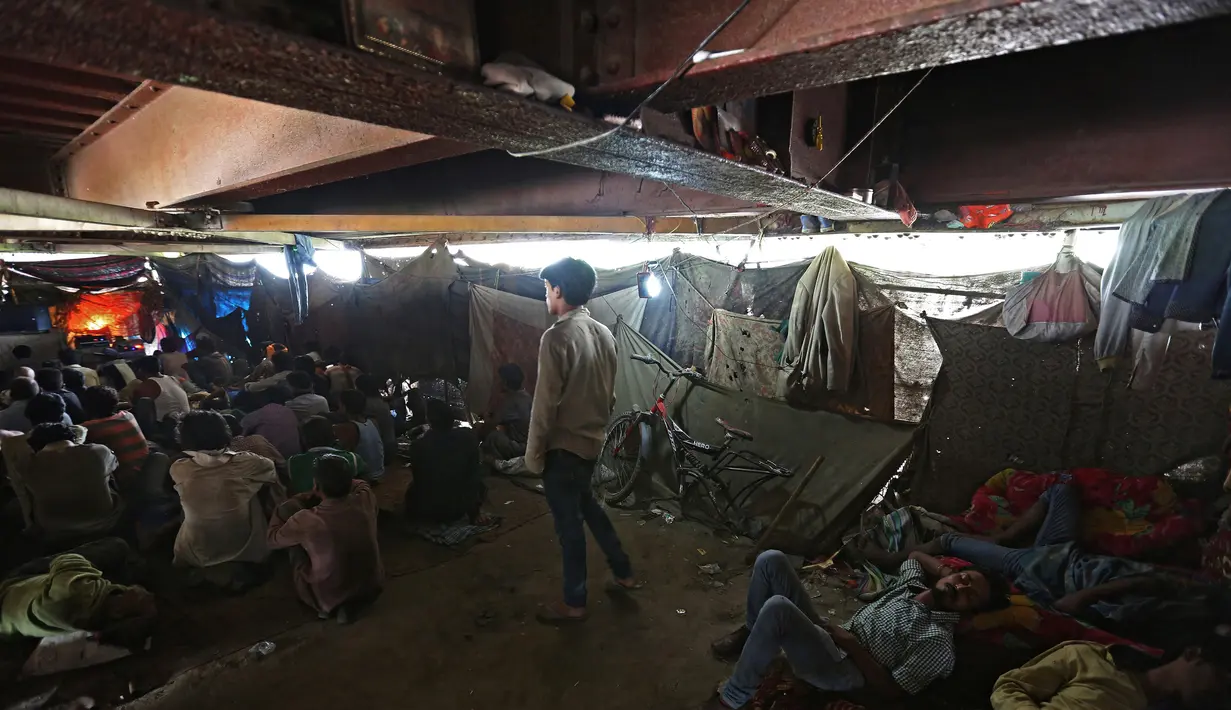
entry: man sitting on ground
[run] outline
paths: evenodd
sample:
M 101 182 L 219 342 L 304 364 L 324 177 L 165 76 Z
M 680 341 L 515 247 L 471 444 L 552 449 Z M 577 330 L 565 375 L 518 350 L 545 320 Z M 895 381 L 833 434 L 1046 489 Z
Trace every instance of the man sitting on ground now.
M 313 391 L 313 385 L 312 376 L 305 372 L 296 370 L 287 376 L 286 381 L 293 397 L 286 402 L 285 406 L 294 412 L 300 423 L 313 416 L 320 415 L 326 415 L 330 412 L 327 398 Z
M 14 367 L 33 367 L 33 351 L 31 347 L 22 343 L 12 348 L 11 352 L 14 362 Z
M 66 411 L 73 424 L 82 424 L 85 420 L 85 414 L 79 398 L 72 392 L 65 388 L 62 372 L 55 368 L 47 367 L 37 371 L 35 378 L 41 392 L 58 395 L 64 400 Z
M 326 368 L 325 375 L 330 379 L 330 393 L 336 395 L 342 391 L 355 388 L 357 379 L 363 373 L 358 367 L 346 363 L 350 358 L 344 358 L 342 353 L 334 346 L 330 346 L 323 354 L 324 362 L 330 365 Z
M 188 374 L 185 369 L 188 359 L 187 353 L 183 352 L 185 341 L 177 335 L 172 335 L 163 338 L 160 342 L 160 361 L 163 373 L 169 376 L 179 379 L 186 379 Z
M 16 431 L 28 434 L 34 425 L 27 415 L 27 408 L 31 400 L 40 393 L 40 388 L 32 377 L 17 377 L 12 382 L 10 389 L 12 400 L 11 404 L 0 413 L 0 430 Z M 64 412 L 58 421 L 66 425 L 72 425 L 72 420 Z
M 306 374 L 311 384 L 311 392 L 326 398 L 330 395 L 330 383 L 328 377 L 324 376 L 323 368 L 318 361 L 307 355 L 302 355 L 294 358 L 294 371 Z
M 1180 707 L 1194 710 L 1226 706 L 1222 703 L 1231 687 L 1231 636 L 1208 630 L 1203 643 L 1186 648 L 1169 662 L 1161 664 L 1155 659 L 1127 647 L 1109 646 L 1080 641 L 1070 641 L 1054 647 L 1020 668 L 1007 672 L 998 679 L 991 696 L 991 705 L 996 710 L 1080 709 L 1146 710 L 1151 707 Z
M 123 516 L 124 506 L 116 490 L 112 476 L 118 462 L 109 448 L 96 444 L 79 444 L 80 428 L 57 423 L 36 425 L 26 440 L 33 454 L 26 462 L 10 471 L 10 480 L 23 510 L 28 531 L 46 540 L 87 539 L 105 534 L 115 529 Z M 39 395 L 49 398 L 53 395 Z
M 232 435 L 229 449 L 235 451 L 245 451 L 265 458 L 273 462 L 280 481 L 287 482 L 287 460 L 269 440 L 258 434 L 244 435 L 239 419 L 231 412 L 221 414 L 227 423 Z
M 84 410 L 84 401 L 83 397 L 86 388 L 84 375 L 80 371 L 70 368 L 66 368 L 61 371 L 64 383 L 64 388 L 75 395 L 82 404 Z
M 972 568 L 954 573 L 934 559 L 918 553 L 901 565 L 898 579 L 881 598 L 858 611 L 846 625 L 838 626 L 816 614 L 808 593 L 783 553 L 769 550 L 757 558 L 748 592 L 746 625 L 712 645 L 719 657 L 739 657 L 734 675 L 721 687 L 720 694 L 704 706 L 707 710 L 744 707 L 756 693 L 772 661 L 784 650 L 797 677 L 822 690 L 842 692 L 864 688 L 888 700 L 918 693 L 935 680 L 950 676 L 955 666 L 954 631 L 963 614 L 1005 606 L 1008 601 L 1008 587 L 1003 581 Z
M 506 460 L 524 456 L 529 427 L 533 398 L 524 388 L 524 373 L 516 363 L 507 363 L 498 368 L 503 394 L 500 411 L 493 416 L 492 422 L 497 428 L 486 436 L 483 443 L 484 451 L 498 460 Z
M 288 376 L 293 372 L 294 364 L 294 358 L 289 351 L 281 351 L 274 354 L 271 359 L 275 372 L 268 376 L 245 385 L 246 390 L 254 393 L 267 391 L 277 387 L 285 387 L 285 382 Z
M 347 389 L 338 394 L 341 412 L 347 419 L 346 424 L 355 428 L 355 445 L 353 450 L 363 461 L 367 469 L 370 481 L 379 481 L 384 475 L 385 449 L 376 423 L 366 415 L 367 399 L 363 393 L 355 389 Z
M 174 563 L 178 566 L 201 568 L 207 581 L 232 590 L 241 590 L 259 581 L 259 567 L 267 560 L 269 553 L 265 538 L 268 523 L 265 511 L 285 500 L 285 492 L 278 480 L 272 462 L 256 454 L 228 450 L 230 431 L 222 415 L 211 411 L 194 411 L 180 419 L 177 432 L 180 445 L 188 457 L 172 464 L 170 474 L 181 500 L 185 518 L 174 543 Z
M 352 452 L 340 449 L 333 427 L 333 423 L 321 416 L 314 416 L 305 421 L 302 428 L 302 439 L 306 452 L 291 457 L 288 461 L 290 492 L 296 494 L 310 491 L 314 485 L 316 466 L 321 457 L 327 455 L 339 456 L 350 463 L 350 478 L 363 478 L 366 474 L 366 467 L 362 459 Z
M 122 539 L 109 538 L 88 544 L 64 554 L 32 561 L 12 571 L 0 584 L 0 638 L 44 638 L 77 631 L 99 632 L 102 643 L 139 647 L 146 638 L 156 618 L 156 607 L 153 595 L 140 586 L 125 586 L 108 580 L 121 578 L 133 555 Z
M 274 358 L 275 355 L 285 352 L 289 353 L 285 345 L 278 343 L 269 343 L 264 347 L 263 358 L 254 368 L 247 378 L 247 383 L 255 383 L 272 376 L 280 370 Z
M 230 383 L 233 377 L 232 365 L 225 355 L 218 351 L 217 347 L 212 338 L 201 336 L 195 339 L 196 347 L 189 355 L 195 357 L 200 375 L 197 384 L 206 388 L 220 385 L 224 386 Z
M 100 385 L 99 376 L 96 370 L 82 366 L 80 363 L 80 357 L 75 349 L 67 348 L 60 352 L 59 359 L 65 370 L 73 370 L 81 373 L 86 387 L 96 386 Z
M 485 497 L 479 443 L 472 429 L 458 426 L 450 407 L 442 400 L 428 399 L 426 406 L 430 430 L 412 444 L 410 455 L 413 479 L 405 495 L 405 513 L 412 521 L 434 523 L 452 523 L 464 518 L 471 522 L 479 519 L 481 506 Z
M 131 412 L 119 410 L 119 394 L 111 387 L 93 386 L 86 390 L 83 405 L 87 418 L 84 426 L 88 432 L 86 441 L 105 446 L 115 454 L 119 464 L 116 473 L 117 478 L 127 483 L 136 480 L 149 454 L 149 445 Z
M 3 455 L 5 467 L 21 510 L 25 529 L 35 532 L 36 528 L 33 522 L 33 503 L 25 482 L 26 477 L 33 474 L 32 462 L 35 452 L 31 447 L 29 442 L 30 434 L 20 434 L 7 437 L 0 441 L 0 451 Z M 40 393 L 29 400 L 25 411 L 34 427 L 44 424 L 63 424 L 67 419 L 62 398 L 55 395 Z M 86 430 L 79 426 L 70 426 L 75 444 L 85 443 Z
M 270 549 L 291 547 L 294 582 L 300 599 L 324 618 L 336 612 L 339 624 L 352 621 L 356 605 L 372 600 L 383 587 L 384 573 L 377 537 L 377 500 L 367 483 L 354 479 L 351 462 L 335 454 L 326 454 L 316 461 L 314 490 L 298 494 L 278 507 L 270 522 L 267 538 Z
M 264 391 L 261 396 L 267 403 L 239 420 L 244 435 L 259 435 L 269 441 L 286 459 L 301 452 L 299 429 L 299 420 L 295 413 L 285 405 L 289 398 L 289 392 L 283 385 Z
M 397 453 L 396 429 L 390 405 L 380 394 L 380 382 L 374 375 L 364 374 L 356 378 L 355 387 L 366 397 L 365 415 L 376 423 L 384 449 L 385 461 L 392 462 Z
M 138 358 L 132 365 L 133 372 L 139 381 L 132 390 L 131 402 L 136 404 L 138 400 L 147 398 L 152 401 L 155 420 L 162 423 L 170 416 L 181 416 L 191 411 L 187 394 L 176 379 L 162 373 L 161 364 L 158 358 L 153 356 Z

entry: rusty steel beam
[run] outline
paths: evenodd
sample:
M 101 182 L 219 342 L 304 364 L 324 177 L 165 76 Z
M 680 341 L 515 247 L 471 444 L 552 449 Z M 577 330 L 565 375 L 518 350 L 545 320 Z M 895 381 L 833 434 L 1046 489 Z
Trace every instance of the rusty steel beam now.
M 380 234 L 450 233 L 517 234 L 638 235 L 653 234 L 700 235 L 724 233 L 747 236 L 760 234 L 759 223 L 755 216 L 700 217 L 660 217 L 644 219 L 639 217 L 565 216 L 519 216 L 497 215 L 464 216 L 454 215 L 299 214 L 289 215 L 267 214 L 223 214 L 218 228 L 226 231 L 260 232 L 268 231 L 285 232 Z
M 901 183 L 919 206 L 1033 202 L 1043 199 L 1122 192 L 1222 187 L 1231 185 L 1231 97 L 1226 87 L 1226 52 L 1231 40 L 1231 17 L 1167 29 L 947 67 L 932 73 L 929 91 L 921 90 L 901 110 L 905 141 L 893 154 L 901 166 Z M 1166 86 L 1167 101 L 1141 101 L 1138 92 L 1144 86 Z M 1002 88 L 971 97 L 970 87 L 994 85 Z
M 33 108 L 96 115 L 100 115 L 111 109 L 115 102 L 110 100 L 72 94 L 63 92 L 20 85 L 0 79 L 0 95 L 8 102 Z
M 10 103 L 0 97 L 0 118 L 22 121 L 43 125 L 71 128 L 83 130 L 89 127 L 94 121 L 95 117 L 57 111 L 35 109 Z
M 550 161 L 516 159 L 501 151 L 489 150 L 413 167 L 409 167 L 261 199 L 253 204 L 257 212 L 284 214 L 402 214 L 612 216 L 647 216 L 736 213 L 764 209 L 764 205 L 613 173 L 592 170 Z
M 12 48 L 0 46 L 0 79 L 8 84 L 14 84 L 38 90 L 47 90 L 115 102 L 122 99 L 133 89 L 131 79 L 101 74 L 95 71 L 80 71 L 65 67 L 53 68 L 21 57 L 13 56 L 8 51 Z
M 263 176 L 205 193 L 187 197 L 175 203 L 176 206 L 216 205 L 246 201 L 318 186 L 404 167 L 432 162 L 482 150 L 477 146 L 446 139 L 429 137 L 422 140 L 375 152 L 354 156 L 346 155 L 268 176 Z
M 0 240 L 0 253 L 39 253 L 44 254 L 67 253 L 135 255 L 158 255 L 168 253 L 217 253 L 231 255 L 246 254 L 277 253 L 283 250 L 282 246 L 247 243 L 227 243 L 180 241 L 146 241 L 116 240 L 111 238 L 99 239 L 46 240 L 39 235 L 18 240 Z
M 57 152 L 52 161 L 58 166 L 66 159 L 78 153 L 84 148 L 94 143 L 114 130 L 125 121 L 134 116 L 143 108 L 156 99 L 167 89 L 168 85 L 150 81 L 144 81 L 117 103 L 104 112 L 89 126 Z M 121 182 L 128 177 L 122 169 L 112 173 L 112 181 Z M 130 155 L 129 159 L 135 159 L 136 155 Z
M 500 92 L 252 24 L 168 8 L 151 0 L 6 0 L 5 22 L 0 25 L 0 46 L 25 57 L 56 64 L 87 67 L 183 84 L 218 92 L 511 151 L 535 151 L 597 136 L 608 128 L 605 124 Z M 699 190 L 840 219 L 889 219 L 892 213 L 846 197 L 802 186 L 792 180 L 665 141 L 625 132 L 582 147 L 551 153 L 548 159 L 687 186 Z
M 738 54 L 702 62 L 661 94 L 653 104 L 664 110 L 679 110 L 723 101 L 829 85 L 1161 27 L 1229 14 L 1231 5 L 1224 0 L 880 0 L 876 2 L 820 0 L 761 0 L 752 4 L 712 42 L 709 51 L 744 50 Z M 624 61 L 636 67 L 632 79 L 602 81 L 593 91 L 610 96 L 642 96 L 667 78 L 681 60 L 681 47 L 693 47 L 738 4 L 735 0 L 676 0 L 640 5 L 636 19 L 636 53 Z
M 78 129 L 64 127 L 31 121 L 0 117 L 0 132 L 10 131 L 15 133 L 40 137 L 50 137 L 59 138 L 66 142 L 79 134 Z
M 147 81 L 62 152 L 66 189 L 68 196 L 136 207 L 157 203 L 162 208 L 187 204 L 224 204 L 279 192 L 469 151 L 478 148 L 416 133 L 189 88 Z

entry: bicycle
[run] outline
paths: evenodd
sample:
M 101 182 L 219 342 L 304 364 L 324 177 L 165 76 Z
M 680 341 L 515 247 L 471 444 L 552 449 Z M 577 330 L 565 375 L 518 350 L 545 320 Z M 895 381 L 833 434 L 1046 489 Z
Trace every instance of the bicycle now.
M 592 486 L 608 505 L 618 505 L 631 495 L 638 481 L 648 471 L 648 456 L 653 440 L 653 426 L 656 420 L 664 425 L 679 483 L 672 496 L 680 501 L 682 516 L 690 496 L 700 489 L 719 518 L 719 522 L 738 534 L 749 535 L 748 522 L 738 512 L 758 488 L 774 478 L 790 478 L 794 472 L 754 452 L 731 448 L 736 440 L 752 442 L 753 434 L 732 426 L 720 417 L 715 420 L 725 430 L 721 445 L 709 444 L 696 439 L 675 422 L 667 411 L 666 397 L 681 378 L 699 384 L 706 379 L 693 368 L 671 373 L 653 357 L 632 354 L 631 359 L 656 367 L 669 378 L 668 384 L 648 412 L 638 408 L 621 415 L 612 423 L 605 438 Z M 731 488 L 720 475 L 725 473 L 753 474 L 757 477 L 733 494 Z M 706 456 L 709 462 L 703 462 L 698 454 Z

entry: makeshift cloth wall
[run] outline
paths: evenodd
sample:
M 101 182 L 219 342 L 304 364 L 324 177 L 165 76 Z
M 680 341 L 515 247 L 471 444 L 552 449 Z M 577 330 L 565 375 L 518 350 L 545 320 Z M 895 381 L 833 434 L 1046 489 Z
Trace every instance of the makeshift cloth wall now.
M 946 363 L 937 380 L 925 437 L 920 442 L 913 488 L 915 502 L 937 512 L 956 513 L 964 509 L 976 488 L 997 471 L 1009 467 L 1042 472 L 1071 467 L 1104 467 L 1129 476 L 1157 475 L 1182 461 L 1219 452 L 1226 435 L 1226 415 L 1231 399 L 1231 383 L 1209 379 L 1214 331 L 1188 331 L 1174 334 L 1152 387 L 1149 391 L 1128 390 L 1128 368 L 1100 374 L 1093 355 L 1093 335 L 1069 344 L 1040 344 L 1014 339 L 1002 328 L 933 319 L 927 320 Z
M 473 413 L 486 413 L 494 411 L 498 396 L 497 369 L 505 363 L 517 363 L 526 375 L 525 388 L 532 393 L 536 382 L 539 345 L 543 333 L 556 319 L 547 312 L 545 302 L 471 284 L 469 328 L 471 349 L 466 403 Z M 593 298 L 588 305 L 592 316 L 614 331 L 620 317 L 634 329 L 641 325 L 645 309 L 645 300 L 640 298 L 636 286 Z
M 844 527 L 856 518 L 872 496 L 907 455 L 914 427 L 845 416 L 823 411 L 807 412 L 792 408 L 785 403 L 724 388 L 696 386 L 682 381 L 673 389 L 668 404 L 673 415 L 688 432 L 704 441 L 721 442 L 723 430 L 713 421 L 719 416 L 756 437 L 745 447 L 796 471 L 796 477 L 772 480 L 751 502 L 749 512 L 767 522 L 774 516 L 818 454 L 827 458 L 784 524 L 784 530 L 808 551 L 830 549 Z M 639 405 L 646 409 L 667 383 L 656 368 L 629 359 L 631 354 L 647 354 L 659 359 L 668 369 L 679 366 L 630 325 L 620 323 L 615 330 L 619 358 L 616 382 L 616 415 Z
M 781 321 L 748 316 L 720 309 L 713 309 L 706 347 L 706 372 L 710 380 L 718 385 L 763 397 L 775 399 L 779 398 L 779 380 L 785 369 L 778 363 L 784 341 Z
M 466 377 L 469 354 L 465 284 L 457 283 L 458 272 L 452 256 L 444 247 L 437 244 L 383 280 L 373 284 L 346 283 L 319 276 L 319 271 L 308 278 L 309 312 L 303 324 L 291 328 L 288 315 L 294 309 L 287 283 L 261 274 L 253 301 L 254 341 L 265 339 L 286 342 L 299 350 L 309 339 L 342 349 L 345 359 L 365 370 L 392 376 L 396 373 L 414 379 L 429 377 Z
M 712 311 L 716 309 L 780 321 L 789 315 L 796 284 L 811 261 L 770 268 L 740 268 L 701 257 L 677 253 L 659 263 L 666 282 L 659 297 L 652 299 L 642 331 L 652 342 L 678 362 L 687 366 L 707 367 L 706 350 Z
M 1038 271 L 1044 267 L 976 275 L 945 277 L 890 271 L 851 263 L 859 288 L 861 312 L 889 306 L 895 308 L 889 351 L 892 355 L 893 418 L 902 421 L 917 421 L 921 419 L 941 364 L 941 355 L 931 331 L 927 326 L 924 316 L 992 325 L 999 324 L 1000 307 L 1009 289 L 1020 283 L 1022 271 Z M 873 343 L 864 343 L 861 336 L 861 363 L 872 351 Z M 883 370 L 876 368 L 868 376 L 878 379 Z
M 806 409 L 825 409 L 886 420 L 919 421 L 942 359 L 921 314 L 996 323 L 1005 292 L 1020 281 L 1021 271 L 957 277 L 938 277 L 889 271 L 851 264 L 860 289 L 858 356 L 850 390 L 844 393 L 810 393 L 789 399 L 795 406 Z M 771 377 L 782 378 L 771 332 L 789 314 L 796 284 L 810 261 L 769 268 L 739 267 L 677 252 L 658 262 L 665 285 L 659 297 L 646 300 L 639 331 L 677 362 L 715 373 L 716 378 L 739 390 L 771 396 Z M 269 339 L 299 345 L 314 339 L 325 345 L 344 344 L 351 335 L 352 359 L 361 366 L 368 353 L 384 348 L 381 332 L 360 332 L 354 329 L 355 294 L 380 287 L 385 281 L 369 286 L 334 281 L 319 271 L 308 278 L 310 313 L 305 325 L 292 329 L 285 315 L 293 308 L 286 282 L 262 274 L 253 304 L 254 340 Z M 432 317 L 447 320 L 453 372 L 465 378 L 474 368 L 470 367 L 472 316 L 470 284 L 542 302 L 544 290 L 536 269 L 507 269 L 479 262 L 458 251 L 456 261 L 437 246 L 444 261 L 436 261 L 438 278 L 444 278 L 447 262 L 453 265 L 447 304 Z M 597 270 L 596 297 L 634 287 L 641 263 L 620 269 Z M 368 260 L 369 274 L 392 273 L 387 279 L 406 278 L 424 256 L 400 265 Z M 475 396 L 482 398 L 491 388 L 480 386 Z

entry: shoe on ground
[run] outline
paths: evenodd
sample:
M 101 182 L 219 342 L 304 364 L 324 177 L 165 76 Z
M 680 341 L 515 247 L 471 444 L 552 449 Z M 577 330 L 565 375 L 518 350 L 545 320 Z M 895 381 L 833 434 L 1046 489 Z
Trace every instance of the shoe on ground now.
M 715 641 L 711 645 L 711 649 L 714 655 L 721 660 L 733 661 L 738 659 L 750 635 L 750 631 L 745 625 Z
M 349 604 L 344 604 L 336 609 L 336 620 L 339 625 L 350 625 L 354 620 L 355 616 L 354 611 Z

